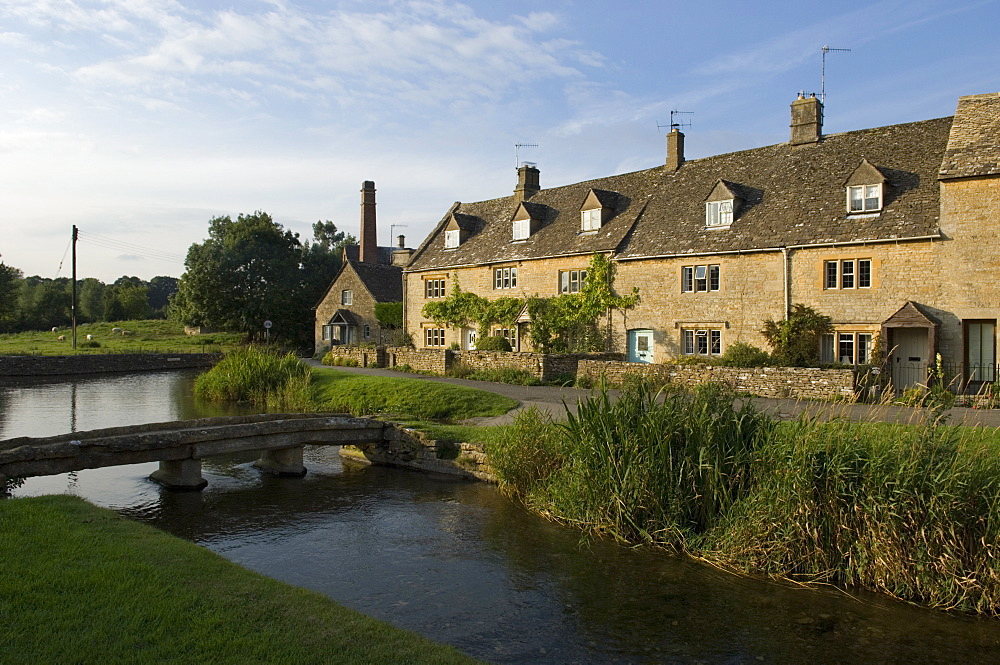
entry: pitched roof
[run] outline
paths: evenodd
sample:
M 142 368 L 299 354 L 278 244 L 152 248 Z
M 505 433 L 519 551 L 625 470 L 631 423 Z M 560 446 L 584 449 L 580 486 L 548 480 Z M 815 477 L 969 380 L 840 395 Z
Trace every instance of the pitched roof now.
M 661 183 L 620 255 L 624 258 L 738 251 L 850 241 L 871 241 L 937 235 L 939 217 L 939 190 L 936 177 L 949 133 L 951 118 L 939 119 L 825 136 L 821 142 L 802 146 L 783 144 L 688 161 L 677 172 L 664 172 Z M 877 213 L 847 215 L 845 182 L 857 169 L 865 158 L 887 179 L 883 209 Z M 721 178 L 744 203 L 728 229 L 706 229 L 704 200 Z
M 533 217 L 542 222 L 526 241 L 514 241 L 511 221 L 520 203 L 512 196 L 473 203 L 456 202 L 414 255 L 407 270 L 421 270 L 459 265 L 479 264 L 577 254 L 586 254 L 615 251 L 641 214 L 650 193 L 655 188 L 659 173 L 659 168 L 541 190 L 525 203 Z M 581 233 L 580 209 L 592 189 L 604 190 L 600 199 L 611 207 L 612 212 L 597 232 Z M 463 227 L 471 233 L 457 249 L 444 249 L 444 228 L 453 214 L 463 219 Z
M 393 253 L 396 248 L 392 247 L 385 247 L 379 246 L 377 249 L 377 264 L 384 265 L 391 265 L 393 261 Z M 343 248 L 347 259 L 355 262 L 360 261 L 360 245 L 345 245 Z
M 415 253 L 407 270 L 419 270 L 598 252 L 617 252 L 622 259 L 659 256 L 740 251 L 836 242 L 889 240 L 937 235 L 939 216 L 938 174 L 948 141 L 951 117 L 824 136 L 821 142 L 798 147 L 787 143 L 687 161 L 676 171 L 661 167 L 542 190 L 530 198 L 531 210 L 544 210 L 543 223 L 526 241 L 514 241 L 510 222 L 519 203 L 513 196 L 473 203 L 457 202 Z M 877 213 L 847 215 L 845 183 L 865 160 L 886 180 L 883 209 Z M 720 182 L 744 203 L 729 228 L 705 228 L 705 201 Z M 579 212 L 591 189 L 602 191 L 602 200 L 613 201 L 613 214 L 597 233 L 581 233 Z M 443 229 L 452 214 L 460 215 L 470 235 L 457 249 L 445 249 Z
M 402 302 L 403 284 L 402 268 L 398 266 L 364 263 L 354 260 L 347 262 L 355 272 L 377 302 Z
M 979 95 L 965 96 L 959 98 L 952 132 L 941 167 L 940 175 L 942 179 L 964 177 L 1000 175 L 1000 92 Z

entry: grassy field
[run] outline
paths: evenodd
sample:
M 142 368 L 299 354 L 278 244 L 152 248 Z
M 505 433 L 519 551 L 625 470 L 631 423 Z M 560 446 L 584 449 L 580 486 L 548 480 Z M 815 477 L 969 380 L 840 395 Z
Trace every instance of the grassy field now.
M 95 353 L 123 353 L 164 352 L 179 353 L 214 352 L 235 346 L 243 342 L 243 335 L 236 333 L 220 333 L 190 336 L 184 334 L 183 324 L 165 320 L 144 320 L 103 323 L 82 324 L 77 327 L 77 351 L 72 350 L 71 331 L 68 327 L 52 331 L 32 331 L 9 334 L 0 334 L 0 355 L 65 355 Z M 115 327 L 132 333 L 128 335 L 111 332 Z M 92 339 L 88 340 L 86 335 L 91 335 Z
M 0 661 L 6 665 L 49 663 L 146 663 L 281 664 L 478 663 L 448 647 L 342 607 L 319 594 L 279 582 L 240 567 L 200 547 L 67 495 L 0 501 L 0 627 Z

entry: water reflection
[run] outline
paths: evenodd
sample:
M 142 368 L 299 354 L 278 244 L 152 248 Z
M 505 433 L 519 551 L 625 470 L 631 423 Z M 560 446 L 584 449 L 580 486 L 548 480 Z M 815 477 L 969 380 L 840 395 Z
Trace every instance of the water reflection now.
M 656 551 L 622 548 L 606 542 L 581 540 L 579 533 L 532 517 L 485 485 L 389 469 L 343 466 L 334 448 L 309 447 L 305 460 L 310 472 L 304 479 L 278 479 L 261 475 L 250 466 L 254 454 L 207 459 L 203 471 L 210 484 L 202 493 L 170 493 L 145 479 L 155 464 L 82 471 L 73 479 L 29 479 L 17 496 L 67 490 L 193 541 L 264 574 L 325 593 L 341 603 L 455 646 L 474 656 L 497 663 L 984 663 L 996 662 L 1000 628 L 996 622 L 953 617 L 865 595 L 856 600 L 839 593 L 806 591 L 733 576 Z M 183 403 L 190 387 L 154 385 L 159 392 Z M 0 407 L 9 408 L 12 400 L 0 390 Z M 79 386 L 78 401 L 94 385 Z

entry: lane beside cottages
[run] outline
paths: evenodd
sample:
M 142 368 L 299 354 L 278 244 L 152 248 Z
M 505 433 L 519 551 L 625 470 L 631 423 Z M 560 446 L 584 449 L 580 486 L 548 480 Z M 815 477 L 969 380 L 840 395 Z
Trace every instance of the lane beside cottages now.
M 553 386 L 525 386 L 401 372 L 389 369 L 349 367 L 328 367 L 313 359 L 303 359 L 311 366 L 371 376 L 402 377 L 473 387 L 509 397 L 518 401 L 520 406 L 501 416 L 471 419 L 467 424 L 486 425 L 510 424 L 519 412 L 534 407 L 559 419 L 564 418 L 567 408 L 575 414 L 577 401 L 590 395 L 591 389 Z M 937 417 L 927 409 L 881 404 L 846 404 L 816 401 L 754 397 L 749 398 L 759 409 L 780 419 L 793 419 L 805 413 L 821 419 L 842 418 L 854 421 L 865 421 L 919 423 L 930 417 Z M 957 407 L 942 412 L 947 424 L 984 427 L 1000 427 L 1000 410 Z

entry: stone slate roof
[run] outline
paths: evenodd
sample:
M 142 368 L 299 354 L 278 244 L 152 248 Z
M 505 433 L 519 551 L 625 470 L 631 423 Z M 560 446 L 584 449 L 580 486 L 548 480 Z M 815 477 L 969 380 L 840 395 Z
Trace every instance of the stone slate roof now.
M 364 263 L 358 261 L 350 260 L 348 263 L 355 272 L 377 302 L 401 302 L 403 298 L 403 273 L 402 268 L 398 266 Z
M 786 246 L 908 238 L 937 235 L 939 218 L 939 174 L 953 118 L 943 118 L 824 136 L 820 143 L 796 146 L 787 143 L 688 161 L 675 172 L 663 167 L 542 190 L 530 198 L 530 203 L 545 208 L 544 224 L 527 241 L 513 242 L 511 220 L 518 203 L 514 196 L 474 203 L 456 203 L 412 257 L 408 271 L 493 263 L 581 253 L 616 252 L 621 259 L 688 254 L 745 251 Z M 887 179 L 883 210 L 876 214 L 847 216 L 845 183 L 866 159 Z M 705 200 L 720 180 L 743 201 L 730 228 L 705 229 Z M 596 234 L 581 234 L 579 210 L 591 189 L 614 193 L 614 214 Z M 456 249 L 444 249 L 444 227 L 453 212 L 472 234 Z
M 514 242 L 511 221 L 519 204 L 514 196 L 473 203 L 456 203 L 415 253 L 408 266 L 407 271 L 462 265 L 481 264 L 564 255 L 615 251 L 638 219 L 659 178 L 659 169 L 653 169 L 541 190 L 529 199 L 527 207 L 532 216 L 542 222 L 539 227 L 527 240 Z M 612 209 L 612 213 L 597 232 L 580 234 L 580 210 L 592 188 L 602 190 L 599 199 Z M 471 235 L 456 249 L 444 249 L 444 228 L 452 214 Z
M 664 173 L 646 211 L 621 252 L 620 258 L 741 251 L 789 246 L 920 237 L 939 234 L 939 188 L 937 176 L 951 126 L 951 117 L 825 136 L 820 143 L 795 146 L 786 143 L 685 162 L 676 173 Z M 882 212 L 847 215 L 845 183 L 866 158 L 887 179 Z M 720 178 L 743 201 L 730 228 L 705 229 L 705 200 Z
M 944 179 L 964 177 L 1000 175 L 1000 92 L 980 95 L 966 96 L 959 98 L 953 129 L 941 167 L 940 177 Z
M 377 263 L 381 265 L 391 265 L 393 261 L 393 253 L 396 248 L 392 247 L 386 247 L 378 246 L 376 255 Z M 360 261 L 360 245 L 345 245 L 343 248 L 347 259 L 355 262 Z

